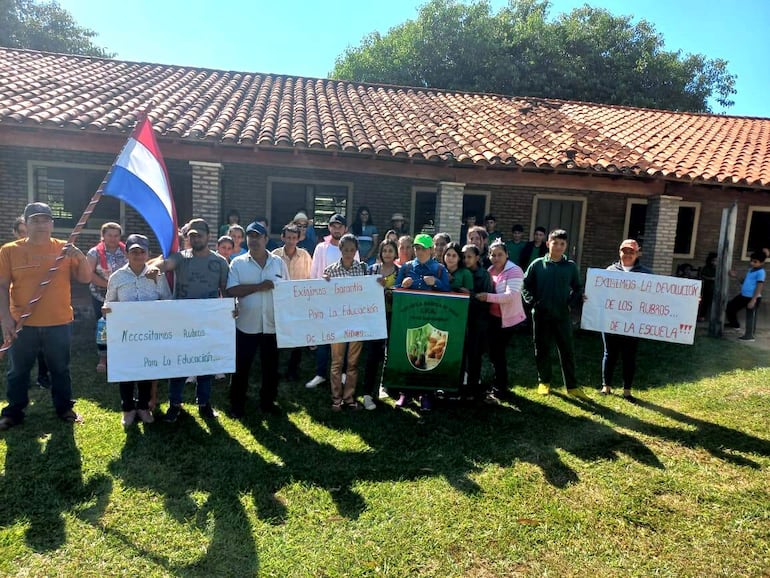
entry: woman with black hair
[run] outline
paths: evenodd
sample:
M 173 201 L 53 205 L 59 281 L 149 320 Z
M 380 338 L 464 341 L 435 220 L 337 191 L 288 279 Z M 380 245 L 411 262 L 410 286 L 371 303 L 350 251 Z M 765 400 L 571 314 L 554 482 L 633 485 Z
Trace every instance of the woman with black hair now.
M 371 218 L 371 214 L 367 206 L 361 206 L 358 210 L 354 221 L 351 226 L 351 231 L 357 238 L 359 242 L 359 253 L 361 261 L 370 265 L 374 263 L 377 254 L 379 243 L 379 236 L 378 231 Z

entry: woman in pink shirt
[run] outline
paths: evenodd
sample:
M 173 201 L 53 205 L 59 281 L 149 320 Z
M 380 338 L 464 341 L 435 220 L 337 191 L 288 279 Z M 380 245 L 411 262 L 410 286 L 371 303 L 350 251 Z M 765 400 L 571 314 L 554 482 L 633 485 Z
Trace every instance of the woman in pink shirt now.
M 510 397 L 506 354 L 506 349 L 512 337 L 512 328 L 525 319 L 520 291 L 523 280 L 523 272 L 520 267 L 508 260 L 508 254 L 504 242 L 496 241 L 489 247 L 489 256 L 492 264 L 488 269 L 496 293 L 478 293 L 475 298 L 490 303 L 489 340 L 489 355 L 495 371 L 495 375 L 492 396 L 502 399 Z

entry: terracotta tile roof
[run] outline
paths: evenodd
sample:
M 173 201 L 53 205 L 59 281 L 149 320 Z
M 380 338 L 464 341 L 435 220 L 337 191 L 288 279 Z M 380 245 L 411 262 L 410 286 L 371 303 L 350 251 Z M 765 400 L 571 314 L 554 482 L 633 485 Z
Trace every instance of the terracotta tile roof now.
M 522 98 L 366 84 L 319 79 L 121 61 L 2 48 L 0 52 L 0 124 L 120 132 L 129 131 L 137 111 L 152 102 L 151 120 L 159 134 L 179 139 L 246 146 L 297 148 L 506 168 L 558 169 L 657 177 L 678 180 L 770 188 L 770 119 L 693 114 L 556 100 Z

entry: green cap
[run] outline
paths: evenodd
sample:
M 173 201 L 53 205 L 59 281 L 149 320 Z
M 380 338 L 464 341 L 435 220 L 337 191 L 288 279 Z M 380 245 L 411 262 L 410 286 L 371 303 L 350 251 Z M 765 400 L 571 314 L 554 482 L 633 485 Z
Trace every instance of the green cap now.
M 433 241 L 431 236 L 427 234 L 421 233 L 416 236 L 413 242 L 413 245 L 419 245 L 424 248 L 428 249 L 433 247 Z

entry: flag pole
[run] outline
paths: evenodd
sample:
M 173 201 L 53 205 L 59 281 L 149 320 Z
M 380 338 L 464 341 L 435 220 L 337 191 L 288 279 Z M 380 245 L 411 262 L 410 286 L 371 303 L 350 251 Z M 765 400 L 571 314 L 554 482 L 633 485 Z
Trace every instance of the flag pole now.
M 103 194 L 103 190 L 111 175 L 115 166 L 114 161 L 104 178 L 90 200 L 83 213 L 70 234 L 67 242 L 39 284 L 33 296 L 26 305 L 15 328 L 15 336 L 20 333 L 26 320 L 31 316 L 35 307 L 42 297 L 46 289 L 51 282 L 54 275 L 61 265 L 67 250 L 74 245 Z M 136 123 L 132 132 L 144 121 L 150 109 L 146 108 L 137 113 Z M 0 361 L 6 353 L 12 346 L 14 341 L 5 341 L 0 348 Z M 123 146 L 116 159 L 122 154 L 129 142 L 130 137 Z

